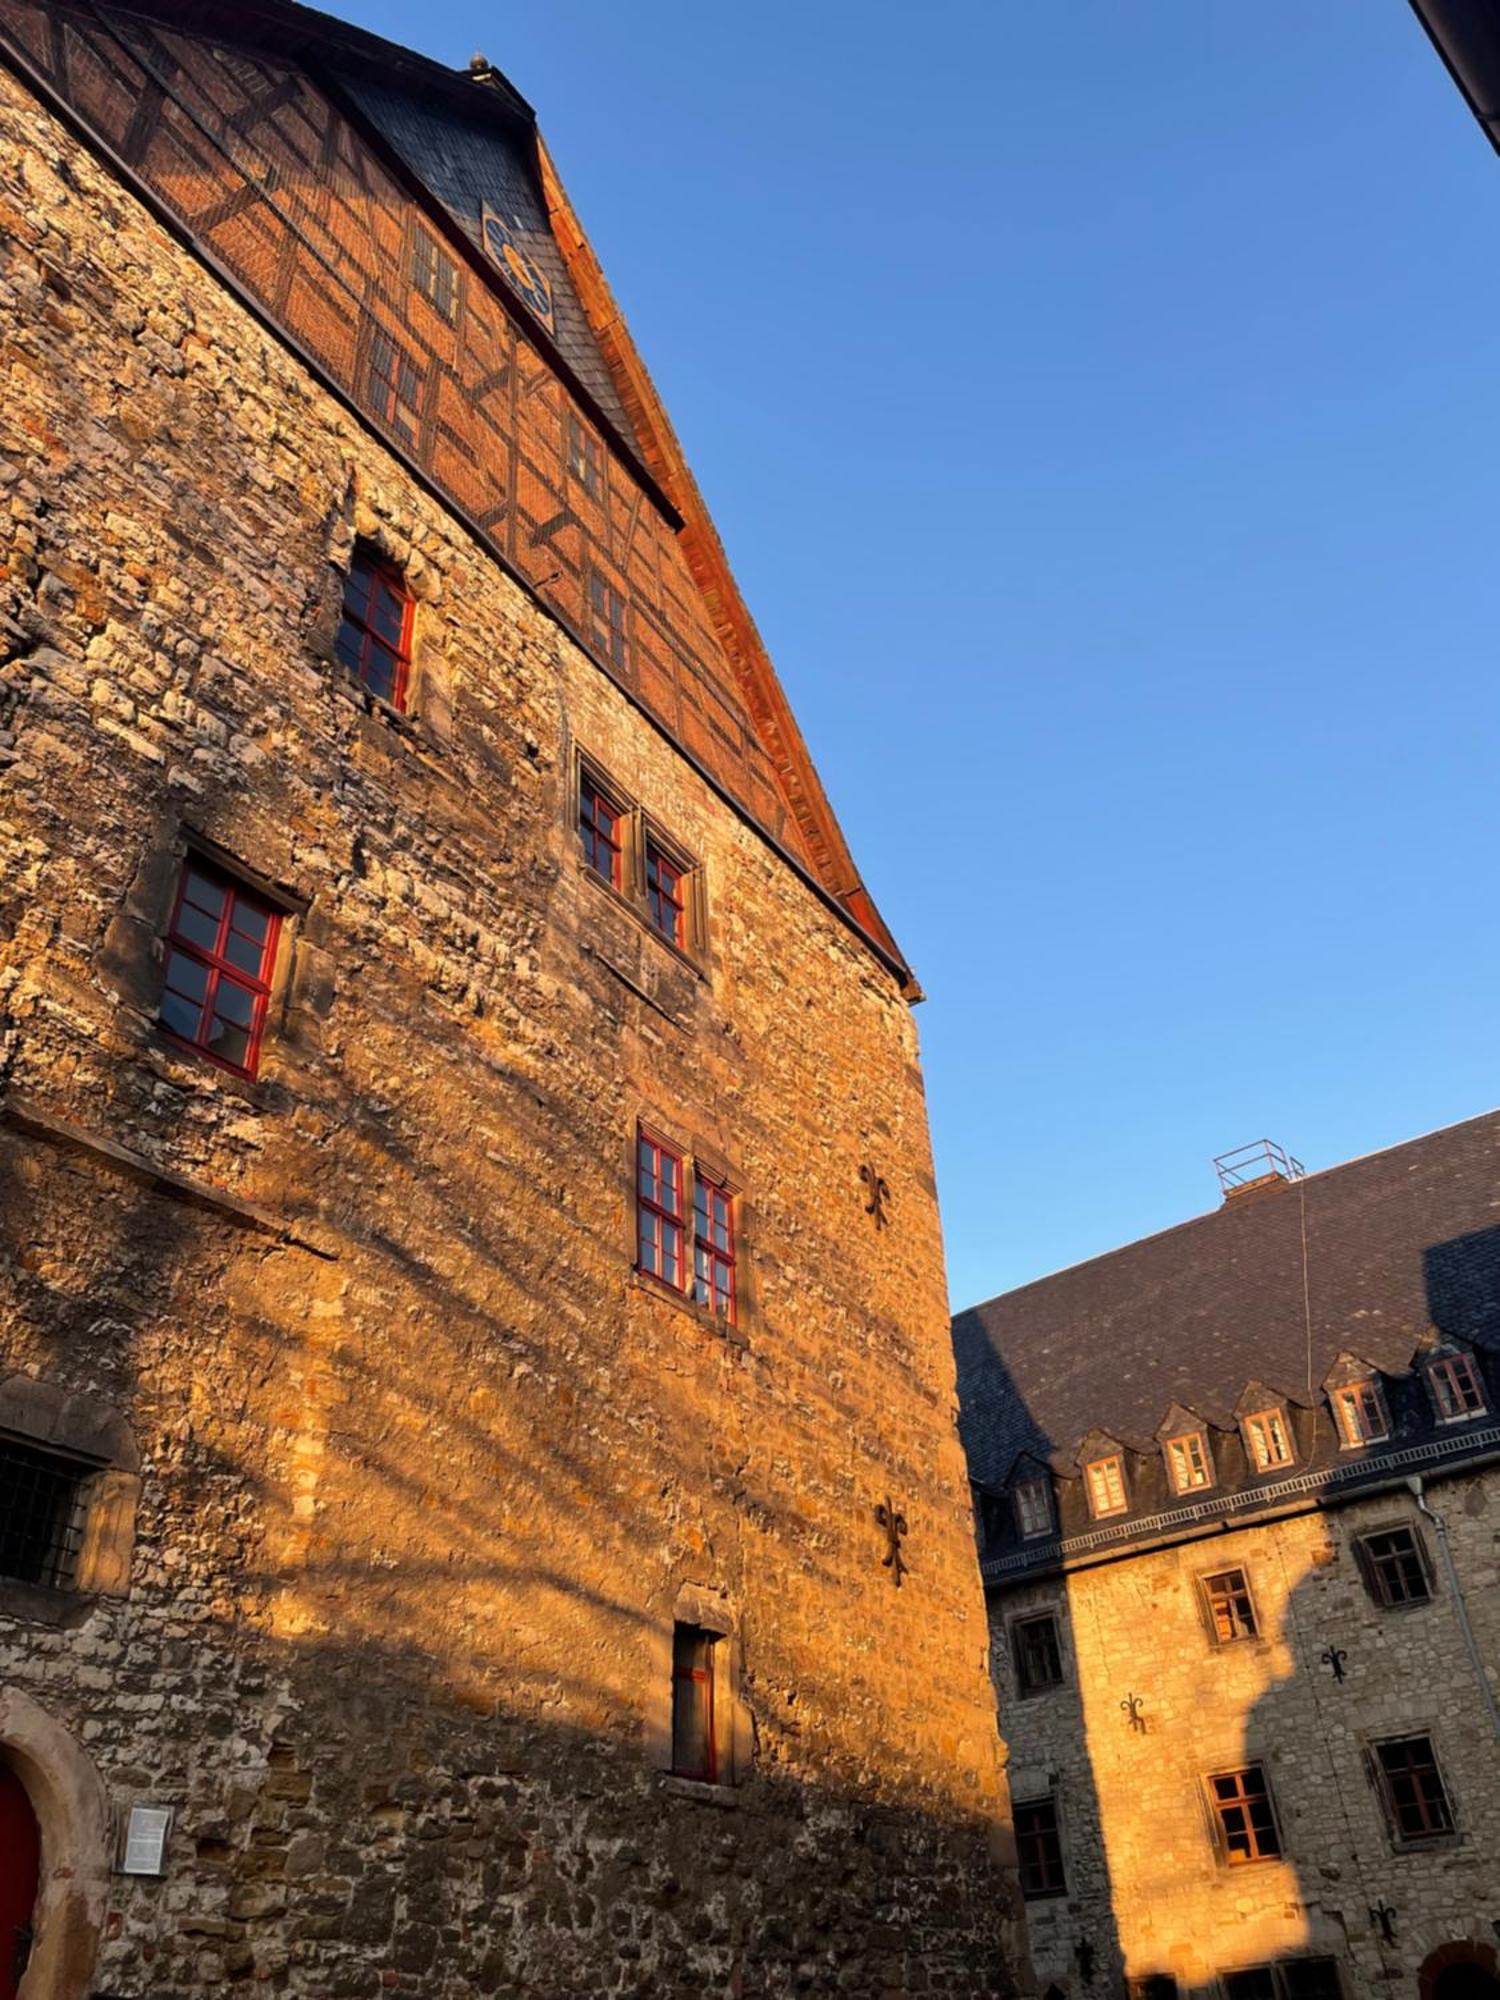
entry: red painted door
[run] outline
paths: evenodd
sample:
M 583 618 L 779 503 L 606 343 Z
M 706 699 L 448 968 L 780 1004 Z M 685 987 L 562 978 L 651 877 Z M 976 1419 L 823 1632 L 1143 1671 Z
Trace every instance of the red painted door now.
M 39 1830 L 27 1793 L 13 1771 L 0 1764 L 0 2000 L 15 2000 L 28 1951 L 38 1884 Z

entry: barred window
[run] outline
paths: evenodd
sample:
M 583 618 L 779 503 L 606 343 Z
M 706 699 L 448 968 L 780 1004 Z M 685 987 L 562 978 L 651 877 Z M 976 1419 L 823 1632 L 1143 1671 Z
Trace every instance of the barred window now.
M 1454 1831 L 1453 1815 L 1429 1736 L 1423 1735 L 1377 1743 L 1374 1747 L 1386 1805 L 1394 1829 L 1401 1840 L 1416 1842 L 1438 1838 Z
M 72 1587 L 82 1538 L 84 1482 L 94 1468 L 77 1459 L 10 1439 L 0 1439 L 0 1578 L 60 1590 Z
M 1065 1895 L 1067 1889 L 1056 1802 L 1052 1796 L 1039 1799 L 1015 1803 L 1013 1813 L 1022 1895 L 1026 1901 Z
M 1209 1782 L 1219 1830 L 1221 1848 L 1226 1860 L 1235 1866 L 1280 1856 L 1282 1849 L 1262 1766 L 1257 1765 L 1213 1776 Z
M 1201 1581 L 1210 1623 L 1216 1641 L 1221 1644 L 1255 1637 L 1259 1629 L 1246 1573 L 1241 1567 L 1205 1576 Z

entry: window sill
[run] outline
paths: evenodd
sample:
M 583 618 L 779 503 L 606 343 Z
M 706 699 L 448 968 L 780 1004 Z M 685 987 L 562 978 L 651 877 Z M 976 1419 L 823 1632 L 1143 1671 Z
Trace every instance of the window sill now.
M 663 1787 L 671 1795 L 724 1809 L 737 1809 L 740 1804 L 740 1792 L 736 1786 L 723 1783 L 698 1780 L 668 1772 L 663 1774 Z
M 713 1313 L 667 1285 L 636 1268 L 631 1272 L 631 1283 L 634 1288 L 686 1315 L 702 1329 L 723 1339 L 728 1345 L 743 1349 L 748 1349 L 749 1340 L 742 1326 Z
M 1456 1829 L 1451 1832 L 1439 1835 L 1409 1839 L 1393 1834 L 1389 1837 L 1392 1852 L 1399 1856 L 1413 1856 L 1434 1852 L 1447 1852 L 1461 1848 L 1465 1843 L 1465 1835 Z
M 180 1040 L 161 1025 L 159 1019 L 151 1022 L 150 1054 L 156 1059 L 153 1066 L 167 1073 L 170 1081 L 183 1087 L 206 1086 L 225 1090 L 257 1109 L 268 1109 L 271 1102 L 270 1080 L 263 1072 L 251 1077 Z

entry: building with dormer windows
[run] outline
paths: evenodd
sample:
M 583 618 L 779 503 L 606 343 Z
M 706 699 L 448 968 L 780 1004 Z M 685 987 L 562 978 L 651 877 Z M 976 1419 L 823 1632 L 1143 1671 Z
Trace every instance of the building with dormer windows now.
M 955 1319 L 963 1439 L 970 1460 L 1032 1955 L 1042 1989 L 1071 2000 L 1210 1994 L 1217 2000 L 1332 2000 L 1398 1993 L 1434 2000 L 1494 2000 L 1500 1919 L 1500 1456 L 1500 1114 L 1492 1114 L 1311 1176 L 1277 1148 L 1261 1145 L 1221 1162 L 1224 1199 L 1216 1211 L 978 1306 Z

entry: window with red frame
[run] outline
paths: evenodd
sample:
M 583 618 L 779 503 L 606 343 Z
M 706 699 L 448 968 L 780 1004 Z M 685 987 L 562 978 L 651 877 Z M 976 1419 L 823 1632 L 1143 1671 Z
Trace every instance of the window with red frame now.
M 718 1774 L 714 1709 L 714 1656 L 716 1636 L 697 1627 L 680 1623 L 674 1626 L 673 1661 L 672 1766 L 674 1774 L 708 1783 L 716 1783 Z
M 1374 1380 L 1366 1380 L 1339 1389 L 1334 1393 L 1333 1402 L 1342 1441 L 1346 1448 L 1353 1448 L 1365 1443 L 1382 1441 L 1390 1437 L 1389 1424 L 1380 1392 Z
M 161 1026 L 172 1038 L 240 1074 L 253 1077 L 257 1069 L 281 918 L 279 912 L 241 884 L 193 857 L 185 864 L 167 937 L 164 987 L 159 1016 Z
M 1486 1412 L 1485 1395 L 1470 1359 L 1462 1354 L 1434 1359 L 1426 1372 L 1440 1421 L 1449 1422 Z
M 1387 1809 L 1398 1837 L 1403 1841 L 1423 1841 L 1448 1835 L 1454 1831 L 1453 1815 L 1430 1739 L 1426 1735 L 1376 1743 L 1375 1752 Z
M 1214 1776 L 1210 1781 L 1224 1856 L 1232 1866 L 1279 1856 L 1282 1848 L 1262 1767 L 1252 1766 L 1243 1770 Z
M 378 329 L 371 334 L 366 379 L 366 393 L 372 408 L 402 442 L 413 446 L 417 443 L 420 427 L 421 375 L 416 365 L 389 335 Z
M 368 690 L 400 711 L 406 707 L 410 670 L 414 602 L 399 570 L 362 546 L 356 549 L 345 584 L 341 621 L 335 643 L 335 656 Z
M 618 890 L 623 884 L 623 834 L 625 815 L 588 772 L 582 771 L 579 780 L 579 825 L 586 861 L 592 869 Z
M 733 1322 L 736 1311 L 736 1286 L 733 1199 L 727 1189 L 699 1171 L 695 1178 L 694 1299 L 721 1317 Z
M 643 1131 L 638 1135 L 637 1174 L 638 1269 L 678 1291 L 685 1289 L 684 1240 L 684 1158 Z
M 646 843 L 646 863 L 649 916 L 653 928 L 671 943 L 683 948 L 687 940 L 685 871 L 649 836 Z

